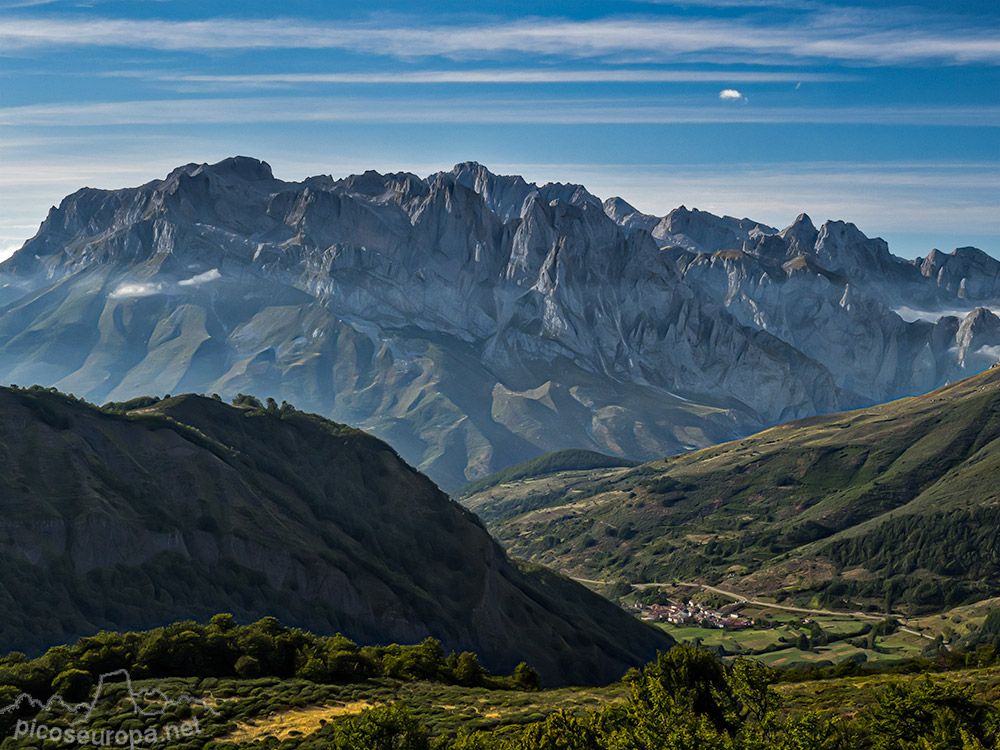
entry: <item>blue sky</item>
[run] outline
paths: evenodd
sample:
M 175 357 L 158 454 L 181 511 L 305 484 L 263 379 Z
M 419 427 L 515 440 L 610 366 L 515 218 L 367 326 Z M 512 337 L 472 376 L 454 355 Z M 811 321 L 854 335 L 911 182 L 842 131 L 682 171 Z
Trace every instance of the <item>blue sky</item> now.
M 905 257 L 972 243 L 1000 257 L 1000 2 L 828 2 L 824 0 L 716 0 L 601 2 L 370 3 L 362 11 L 354 3 L 156 0 L 0 0 L 0 256 L 32 236 L 49 207 L 80 186 L 115 188 L 163 177 L 173 166 L 243 154 L 265 159 L 284 179 L 376 169 L 429 174 L 468 159 L 536 181 L 579 181 L 602 197 L 620 195 L 643 210 L 661 215 L 680 204 L 784 226 L 805 210 L 816 220 L 849 219 Z

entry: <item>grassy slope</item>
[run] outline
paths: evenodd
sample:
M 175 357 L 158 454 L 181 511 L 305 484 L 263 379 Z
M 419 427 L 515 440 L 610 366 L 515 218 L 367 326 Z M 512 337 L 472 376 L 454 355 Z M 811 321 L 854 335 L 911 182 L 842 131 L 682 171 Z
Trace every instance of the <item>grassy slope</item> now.
M 581 471 L 595 469 L 629 467 L 637 466 L 639 462 L 580 449 L 566 449 L 545 454 L 536 458 L 514 465 L 468 485 L 456 495 L 460 499 L 473 495 L 498 485 L 565 471 Z
M 991 480 L 1000 464 L 1000 369 L 993 369 L 934 392 L 862 410 L 792 422 L 741 440 L 625 470 L 593 472 L 589 477 L 545 477 L 520 483 L 507 494 L 499 487 L 466 499 L 466 505 L 509 502 L 512 497 L 535 497 L 535 507 L 513 518 L 494 523 L 493 530 L 512 552 L 589 578 L 657 581 L 696 577 L 759 593 L 827 586 L 845 572 L 848 578 L 878 577 L 880 571 L 865 570 L 865 547 L 849 543 L 853 536 L 878 541 L 877 552 L 898 544 L 900 559 L 918 543 L 933 552 L 947 555 L 950 544 L 935 531 L 949 528 L 949 520 L 974 529 L 1000 498 L 1000 485 Z M 986 595 L 993 589 L 981 583 L 984 571 L 959 560 L 928 573 L 919 555 L 907 575 L 934 581 L 957 580 L 967 585 L 963 595 Z M 886 576 L 901 572 L 884 561 Z M 992 560 L 993 548 L 979 550 Z M 836 565 L 828 552 L 837 548 Z

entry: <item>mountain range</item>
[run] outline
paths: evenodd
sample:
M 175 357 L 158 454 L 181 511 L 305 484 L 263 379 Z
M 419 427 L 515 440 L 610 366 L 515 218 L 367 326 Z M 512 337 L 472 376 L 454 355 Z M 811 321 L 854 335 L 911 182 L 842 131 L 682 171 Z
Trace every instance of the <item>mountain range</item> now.
M 449 650 L 474 650 L 492 670 L 509 671 L 526 659 L 549 684 L 608 683 L 672 645 L 673 640 L 575 582 L 536 566 L 509 559 L 475 516 L 451 500 L 380 440 L 350 427 L 273 403 L 266 408 L 246 396 L 234 406 L 194 394 L 113 404 L 102 409 L 38 386 L 30 389 L 0 388 L 0 601 L 4 610 L 0 650 L 38 651 L 104 629 L 141 629 L 228 611 L 243 622 L 271 616 L 325 635 L 339 632 L 363 643 L 418 642 L 434 636 Z
M 267 163 L 236 156 L 213 165 L 191 163 L 141 187 L 118 190 L 80 189 L 52 209 L 35 236 L 0 267 L 0 382 L 53 386 L 95 402 L 120 401 L 148 393 L 192 392 L 269 396 L 371 431 L 448 491 L 549 450 L 574 448 L 645 460 L 714 444 L 790 419 L 841 410 L 922 392 L 987 368 L 1000 354 L 1000 320 L 989 308 L 1000 300 L 1000 263 L 972 247 L 905 261 L 849 223 L 830 220 L 817 228 L 804 214 L 783 229 L 681 207 L 661 216 L 643 214 L 618 197 L 602 202 L 580 185 L 535 185 L 468 162 L 426 178 L 407 173 L 312 177 L 297 183 L 276 179 Z

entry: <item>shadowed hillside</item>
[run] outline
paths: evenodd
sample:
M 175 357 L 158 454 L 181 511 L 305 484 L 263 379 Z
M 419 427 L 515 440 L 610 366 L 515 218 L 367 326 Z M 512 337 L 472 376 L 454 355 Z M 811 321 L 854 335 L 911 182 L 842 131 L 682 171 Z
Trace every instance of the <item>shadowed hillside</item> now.
M 136 628 L 226 610 L 245 620 L 270 614 L 325 634 L 340 631 L 363 642 L 417 642 L 434 635 L 449 649 L 477 651 L 488 667 L 507 672 L 522 660 L 531 662 L 548 682 L 609 681 L 671 641 L 575 583 L 540 568 L 511 561 L 473 515 L 448 499 L 432 482 L 405 464 L 388 445 L 362 432 L 270 401 L 268 409 L 246 397 L 238 407 L 191 395 L 110 405 L 103 410 L 42 389 L 0 389 L 0 598 L 5 612 L 0 647 L 36 650 L 81 633 L 106 628 Z

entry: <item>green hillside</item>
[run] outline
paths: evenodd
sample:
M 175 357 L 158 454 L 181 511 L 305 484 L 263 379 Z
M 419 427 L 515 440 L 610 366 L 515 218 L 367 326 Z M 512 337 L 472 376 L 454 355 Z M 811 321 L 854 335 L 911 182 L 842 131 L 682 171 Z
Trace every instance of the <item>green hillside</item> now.
M 696 580 L 747 594 L 786 596 L 822 604 L 925 611 L 1000 594 L 1000 543 L 998 535 L 1000 488 L 1000 369 L 996 368 L 933 392 L 871 408 L 788 423 L 742 440 L 632 468 L 540 477 L 509 488 L 495 487 L 464 500 L 469 507 L 527 505 L 526 511 L 490 524 L 511 552 L 589 579 L 662 582 Z
M 608 682 L 673 641 L 573 582 L 537 566 L 510 560 L 476 517 L 446 497 L 431 481 L 405 464 L 389 446 L 365 433 L 283 405 L 243 397 L 235 407 L 211 398 L 188 395 L 161 400 L 146 398 L 99 408 L 44 389 L 1 389 L 0 394 L 0 598 L 4 613 L 0 647 L 33 652 L 97 629 L 150 627 L 188 617 L 205 618 L 222 609 L 247 622 L 271 615 L 321 633 L 342 632 L 360 642 L 419 642 L 433 635 L 450 650 L 478 652 L 491 670 L 508 671 L 523 660 L 533 663 L 548 683 Z
M 636 466 L 640 462 L 581 449 L 567 449 L 551 452 L 530 460 L 509 467 L 468 485 L 455 495 L 460 499 L 471 496 L 498 485 L 554 473 L 595 469 L 629 467 Z

